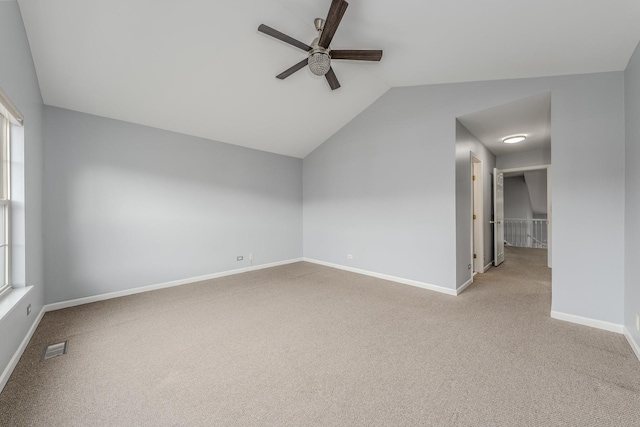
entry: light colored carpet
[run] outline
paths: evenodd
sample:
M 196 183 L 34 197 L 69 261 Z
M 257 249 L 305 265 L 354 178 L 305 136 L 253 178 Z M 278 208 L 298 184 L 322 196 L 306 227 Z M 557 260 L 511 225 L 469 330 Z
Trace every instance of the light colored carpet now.
M 0 426 L 278 426 L 337 425 L 513 426 L 640 426 L 640 365 L 623 336 L 550 319 L 550 271 L 544 266 L 545 250 L 509 248 L 505 264 L 476 277 L 476 282 L 458 298 L 307 263 L 300 263 L 47 313 L 0 397 Z M 69 354 L 40 363 L 44 345 L 69 339 Z

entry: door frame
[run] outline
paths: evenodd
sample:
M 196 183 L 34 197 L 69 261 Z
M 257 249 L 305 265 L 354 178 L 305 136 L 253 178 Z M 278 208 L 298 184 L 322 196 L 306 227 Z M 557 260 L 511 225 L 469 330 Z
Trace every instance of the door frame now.
M 549 268 L 552 268 L 552 207 L 551 198 L 552 194 L 551 171 L 551 164 L 545 164 L 543 165 L 504 169 L 497 169 L 498 171 L 503 173 L 522 172 L 541 170 L 546 170 L 547 174 L 547 253 L 547 263 Z
M 472 152 L 470 153 L 471 167 L 471 185 L 472 189 L 471 194 L 471 238 L 470 261 L 473 267 L 472 277 L 478 273 L 484 273 L 485 269 L 484 260 L 484 194 L 483 171 L 483 164 L 481 159 Z
M 492 178 L 492 204 L 493 211 L 491 224 L 493 224 L 493 266 L 496 267 L 502 264 L 505 258 L 504 251 L 504 226 L 503 222 L 504 218 L 504 173 L 501 169 L 494 168 Z

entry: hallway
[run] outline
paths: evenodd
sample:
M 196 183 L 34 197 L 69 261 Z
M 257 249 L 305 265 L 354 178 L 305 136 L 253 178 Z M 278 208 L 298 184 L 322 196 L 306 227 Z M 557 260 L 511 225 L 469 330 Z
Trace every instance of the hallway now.
M 551 318 L 551 270 L 547 266 L 547 250 L 505 246 L 505 262 L 498 267 L 492 267 L 483 274 L 476 275 L 473 284 L 458 298 L 464 298 L 465 303 L 481 309 L 475 310 L 476 333 L 484 334 L 485 345 L 495 346 L 501 349 L 506 360 L 515 361 L 526 369 L 509 372 L 518 379 L 510 378 L 526 389 L 525 394 L 535 395 L 554 394 L 563 389 L 567 395 L 557 394 L 553 406 L 576 404 L 583 411 L 588 408 L 594 412 L 586 419 L 591 419 L 590 425 L 640 425 L 640 410 L 634 409 L 628 414 L 610 413 L 605 417 L 606 413 L 616 406 L 613 402 L 631 402 L 627 408 L 640 408 L 640 364 L 623 335 L 591 328 Z M 585 413 L 575 413 L 575 419 L 584 419 Z M 566 419 L 567 425 L 584 425 L 577 422 L 573 424 Z M 543 412 L 553 409 L 547 408 L 537 408 Z M 547 386 L 540 386 L 545 380 Z M 510 370 L 505 363 L 505 371 Z
M 536 302 L 548 315 L 551 309 L 551 269 L 547 267 L 547 250 L 543 249 L 509 246 L 505 246 L 505 262 L 497 267 L 491 267 L 483 274 L 475 276 L 473 287 L 480 285 L 489 288 L 484 292 L 506 291 L 508 294 L 512 292 L 540 295 Z

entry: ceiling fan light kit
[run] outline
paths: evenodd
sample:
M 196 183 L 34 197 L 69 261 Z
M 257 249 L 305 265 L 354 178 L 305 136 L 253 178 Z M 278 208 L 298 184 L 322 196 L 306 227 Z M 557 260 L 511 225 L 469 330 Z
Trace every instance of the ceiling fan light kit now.
M 333 0 L 326 19 L 316 18 L 314 24 L 318 33 L 318 37 L 314 39 L 310 46 L 303 43 L 272 28 L 262 24 L 258 27 L 258 31 L 285 42 L 307 52 L 308 57 L 275 77 L 279 79 L 284 79 L 308 65 L 313 75 L 324 76 L 332 90 L 338 89 L 340 85 L 331 66 L 331 60 L 338 60 L 380 61 L 382 57 L 382 50 L 330 50 L 330 44 L 348 6 L 346 0 Z
M 311 71 L 314 75 L 320 76 L 324 76 L 329 70 L 331 66 L 331 61 L 330 57 L 327 53 L 318 52 L 309 55 L 308 60 L 308 64 Z

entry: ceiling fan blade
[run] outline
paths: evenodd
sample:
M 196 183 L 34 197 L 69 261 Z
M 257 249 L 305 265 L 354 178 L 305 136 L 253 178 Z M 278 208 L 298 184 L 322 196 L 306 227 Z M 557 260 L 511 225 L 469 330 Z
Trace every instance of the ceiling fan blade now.
M 303 68 L 307 65 L 308 65 L 308 60 L 306 57 L 305 59 L 296 64 L 275 77 L 282 80 L 288 77 L 297 71 Z
M 258 31 L 280 40 L 289 44 L 305 51 L 309 51 L 313 48 L 297 40 L 266 25 L 262 24 L 258 27 Z
M 324 48 L 328 48 L 336 32 L 344 14 L 349 4 L 344 0 L 332 0 L 332 2 L 327 17 L 325 21 L 323 30 L 319 41 L 319 45 Z
M 336 89 L 340 88 L 340 84 L 332 68 L 332 66 L 327 73 L 325 75 L 327 81 L 332 90 L 336 90 Z
M 382 57 L 383 51 L 381 50 L 332 50 L 330 53 L 331 59 L 344 60 L 376 61 L 380 61 Z

